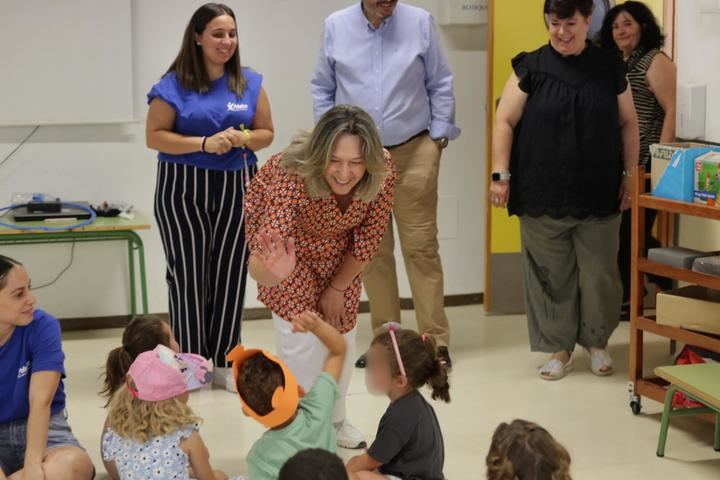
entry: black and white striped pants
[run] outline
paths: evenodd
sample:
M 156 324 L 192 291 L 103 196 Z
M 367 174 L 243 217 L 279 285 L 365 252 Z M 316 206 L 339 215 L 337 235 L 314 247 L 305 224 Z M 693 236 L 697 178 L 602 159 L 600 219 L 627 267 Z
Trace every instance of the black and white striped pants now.
M 169 290 L 169 310 L 172 329 L 183 352 L 196 353 L 213 360 L 216 367 L 226 367 L 225 354 L 241 341 L 241 325 L 246 283 L 248 252 L 245 240 L 243 201 L 246 185 L 258 170 L 254 164 L 247 170 L 231 171 L 209 170 L 186 165 L 159 161 L 155 197 L 155 215 L 160 231 L 167 261 L 166 277 Z

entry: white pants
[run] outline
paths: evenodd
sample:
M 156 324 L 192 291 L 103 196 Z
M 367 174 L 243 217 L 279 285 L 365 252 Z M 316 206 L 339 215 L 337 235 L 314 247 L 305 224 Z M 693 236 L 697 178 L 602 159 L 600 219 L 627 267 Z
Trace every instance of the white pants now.
M 273 320 L 276 332 L 277 355 L 288 367 L 295 376 L 298 382 L 307 392 L 311 390 L 322 370 L 329 351 L 314 334 L 292 333 L 292 324 L 273 313 Z M 340 396 L 337 402 L 333 420 L 336 424 L 346 420 L 346 399 L 353 368 L 353 364 L 356 353 L 356 339 L 357 327 L 343 335 L 347 345 L 346 355 L 340 380 L 338 387 Z

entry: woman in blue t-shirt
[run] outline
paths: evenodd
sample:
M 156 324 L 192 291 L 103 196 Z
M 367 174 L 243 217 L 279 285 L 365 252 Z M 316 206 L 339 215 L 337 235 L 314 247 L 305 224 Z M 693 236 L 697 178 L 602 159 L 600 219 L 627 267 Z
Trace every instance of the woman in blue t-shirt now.
M 183 352 L 200 354 L 213 360 L 216 368 L 215 382 L 230 390 L 236 389 L 224 356 L 241 340 L 240 328 L 245 290 L 248 253 L 244 236 L 243 196 L 257 169 L 255 152 L 270 145 L 273 138 L 273 126 L 269 101 L 263 88 L 261 75 L 240 65 L 235 14 L 225 5 L 211 3 L 202 6 L 193 15 L 186 29 L 179 54 L 161 80 L 153 86 L 148 95 L 149 108 L 146 133 L 148 146 L 158 151 L 158 169 L 155 198 L 155 214 L 166 254 L 171 326 Z
M 30 289 L 30 279 L 24 267 L 16 261 L 0 254 L 0 480 L 12 475 L 25 479 L 91 479 L 94 472 L 91 460 L 75 438 L 65 418 L 65 396 L 62 378 L 65 374 L 59 324 L 57 320 L 45 312 L 34 308 L 36 301 Z

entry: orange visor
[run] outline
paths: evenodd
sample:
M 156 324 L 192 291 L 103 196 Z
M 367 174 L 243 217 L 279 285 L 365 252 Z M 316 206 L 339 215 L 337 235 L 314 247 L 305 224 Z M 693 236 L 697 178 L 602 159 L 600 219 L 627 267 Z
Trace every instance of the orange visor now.
M 239 394 L 243 410 L 246 415 L 256 420 L 269 429 L 275 428 L 289 421 L 296 413 L 300 397 L 304 394 L 298 386 L 296 378 L 285 364 L 275 356 L 263 350 L 257 349 L 246 349 L 239 345 L 226 355 L 226 360 L 232 363 L 234 379 L 237 385 L 240 369 L 244 361 L 257 354 L 261 354 L 279 366 L 283 372 L 285 387 L 279 386 L 274 393 L 272 400 L 273 410 L 266 415 L 261 416 L 251 408 Z

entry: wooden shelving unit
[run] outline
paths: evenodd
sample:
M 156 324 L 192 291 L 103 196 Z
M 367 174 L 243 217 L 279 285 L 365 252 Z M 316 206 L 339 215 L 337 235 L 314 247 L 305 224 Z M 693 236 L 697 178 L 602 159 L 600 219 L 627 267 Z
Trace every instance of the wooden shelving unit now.
M 634 414 L 639 414 L 641 410 L 641 397 L 647 397 L 659 402 L 664 402 L 667 384 L 657 377 L 643 377 L 643 340 L 645 331 L 674 341 L 692 345 L 711 351 L 720 353 L 720 336 L 716 336 L 675 327 L 657 324 L 654 316 L 645 316 L 643 304 L 644 292 L 644 274 L 653 274 L 714 289 L 720 290 L 720 277 L 696 272 L 653 262 L 643 256 L 645 232 L 645 209 L 652 209 L 669 214 L 687 215 L 705 218 L 709 220 L 720 220 L 720 208 L 654 197 L 644 192 L 645 184 L 645 173 L 643 167 L 637 167 L 633 173 L 634 185 L 632 196 L 631 293 L 630 380 L 629 389 L 631 397 L 630 406 Z

